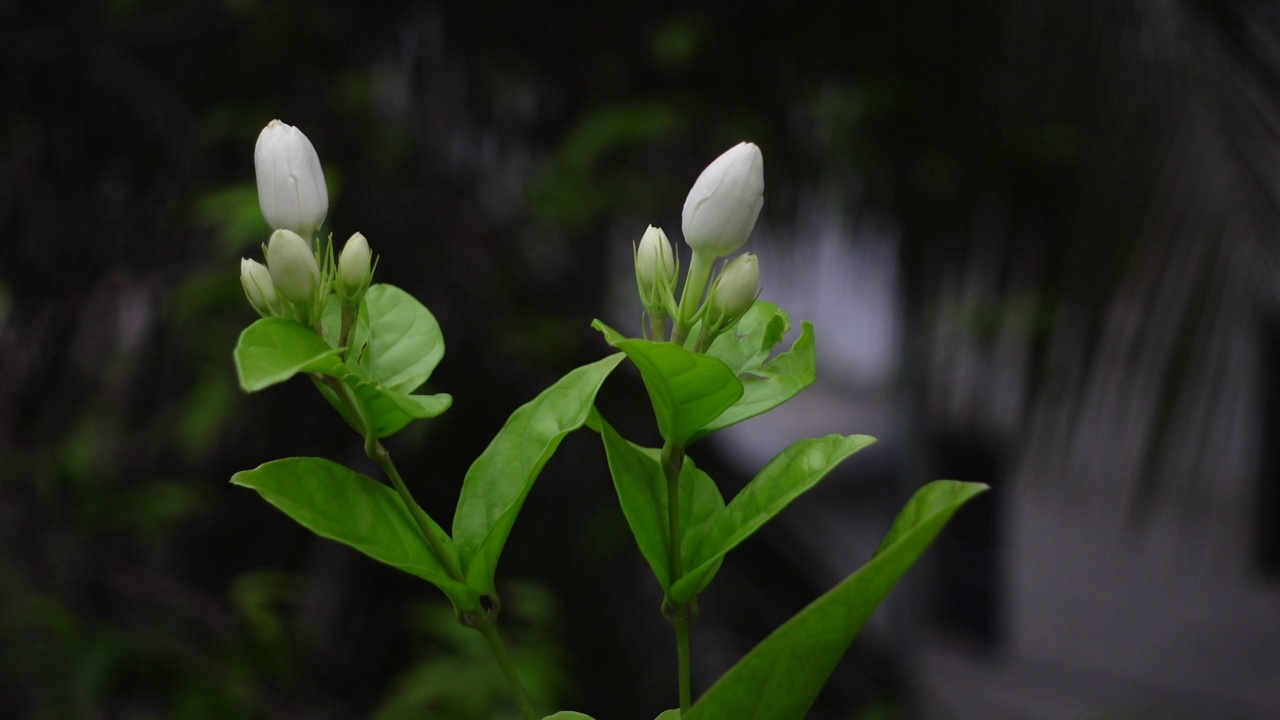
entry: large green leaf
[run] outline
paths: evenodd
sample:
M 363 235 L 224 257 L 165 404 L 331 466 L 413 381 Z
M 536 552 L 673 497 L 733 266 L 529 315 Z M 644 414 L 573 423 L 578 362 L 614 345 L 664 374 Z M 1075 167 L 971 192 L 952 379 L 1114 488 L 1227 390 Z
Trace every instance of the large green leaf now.
M 592 422 L 600 431 L 621 507 L 641 551 L 667 595 L 680 578 L 674 578 L 670 565 L 668 511 L 666 483 L 660 462 L 660 450 L 640 447 L 622 438 L 613 427 L 597 415 Z M 700 548 L 726 508 L 716 484 L 686 456 L 680 478 L 681 542 L 681 561 L 684 568 L 692 569 Z M 720 565 L 716 561 L 696 569 L 692 577 L 704 588 Z
M 799 496 L 814 486 L 844 459 L 875 442 L 874 438 L 862 435 L 831 435 L 818 439 L 803 439 L 792 444 L 772 459 L 758 475 L 737 494 L 707 531 L 689 565 L 691 572 L 671 590 L 671 597 L 677 601 L 689 600 L 704 588 L 699 572 L 718 567 L 727 553 L 750 536 Z
M 367 317 L 367 329 L 362 323 L 353 339 L 356 343 L 368 342 L 359 360 L 359 367 L 367 373 L 369 379 L 394 392 L 408 394 L 423 384 L 442 358 L 445 350 L 443 336 L 435 318 L 423 305 L 405 291 L 389 284 L 377 284 L 370 287 L 365 295 L 362 319 Z
M 582 426 L 593 407 L 595 397 L 602 383 L 623 358 L 619 353 L 573 370 L 535 398 L 516 410 L 468 471 L 463 483 L 453 524 L 453 533 L 469 585 L 480 593 L 490 594 L 499 557 L 525 499 L 539 473 L 566 435 Z
M 625 353 L 639 369 L 653 407 L 660 433 L 665 441 L 686 445 L 698 430 L 720 415 L 743 395 L 743 385 L 723 362 L 717 358 L 695 353 L 670 343 L 632 339 L 619 342 L 615 345 Z
M 802 720 L 832 671 L 873 611 L 940 532 L 952 515 L 973 497 L 987 490 L 986 485 L 937 480 L 918 491 L 899 515 L 877 553 L 863 567 L 815 601 L 766 638 L 707 691 L 685 716 L 685 720 Z
M 321 458 L 287 458 L 264 464 L 255 469 L 234 474 L 230 482 L 257 490 L 267 501 L 316 534 L 348 545 L 375 559 L 431 582 L 445 592 L 459 610 L 474 611 L 479 605 L 478 593 L 452 579 L 429 550 L 419 528 L 400 498 L 392 489 L 343 466 Z M 444 531 L 432 523 L 432 532 L 450 552 L 456 552 Z
M 337 376 L 343 374 L 343 364 L 339 357 L 340 351 L 332 347 L 307 327 L 292 320 L 280 318 L 263 318 L 253 323 L 241 333 L 233 354 L 241 387 L 248 392 L 253 392 L 287 380 L 298 373 L 320 373 Z
M 694 435 L 695 440 L 717 430 L 761 414 L 785 402 L 813 383 L 816 378 L 816 359 L 813 328 L 808 321 L 802 323 L 802 332 L 789 351 L 781 354 L 761 366 L 748 368 L 740 378 L 744 391 L 741 398 L 721 414 L 710 421 Z

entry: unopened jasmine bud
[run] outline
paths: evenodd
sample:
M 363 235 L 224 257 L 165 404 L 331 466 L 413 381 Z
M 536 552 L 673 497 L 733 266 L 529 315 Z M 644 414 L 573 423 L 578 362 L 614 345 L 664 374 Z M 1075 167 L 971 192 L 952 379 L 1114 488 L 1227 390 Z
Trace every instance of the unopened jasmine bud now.
M 341 297 L 352 303 L 357 303 L 369 286 L 371 279 L 372 252 L 365 236 L 357 232 L 348 239 L 339 255 L 337 272 L 338 280 L 338 289 Z
M 317 153 L 308 138 L 299 130 L 278 120 L 272 120 L 262 131 L 257 140 L 254 155 L 257 184 L 261 211 L 268 225 L 273 229 L 287 229 L 309 237 L 322 223 L 327 215 L 328 201 L 327 187 Z
M 654 288 L 660 282 L 664 282 L 669 286 L 674 284 L 677 272 L 674 252 L 666 234 L 659 228 L 650 225 L 642 237 L 636 252 L 635 267 L 637 281 L 642 290 Z
M 240 277 L 244 291 L 251 305 L 263 316 L 272 316 L 278 313 L 278 302 L 274 285 L 268 268 L 255 260 L 242 258 Z
M 759 270 L 757 257 L 751 253 L 744 253 L 727 264 L 712 290 L 708 303 L 709 314 L 714 317 L 723 328 L 729 327 L 748 311 L 759 293 Z
M 730 149 L 716 159 L 703 171 L 694 184 L 684 204 L 682 216 L 682 227 L 686 243 L 697 253 L 708 261 L 732 254 L 743 245 L 753 229 L 763 204 L 763 160 L 759 148 L 755 144 L 743 142 Z
M 287 229 L 278 229 L 271 235 L 266 248 L 266 257 L 268 270 L 275 287 L 283 298 L 293 303 L 310 303 L 320 282 L 319 267 L 314 254 L 308 243 L 296 233 Z

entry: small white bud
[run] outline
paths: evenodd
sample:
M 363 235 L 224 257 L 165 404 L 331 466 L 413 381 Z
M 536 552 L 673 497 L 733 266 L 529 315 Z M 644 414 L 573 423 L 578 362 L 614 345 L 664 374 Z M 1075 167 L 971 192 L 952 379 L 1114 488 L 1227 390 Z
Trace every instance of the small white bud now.
M 711 163 L 696 180 L 684 204 L 682 216 L 682 225 L 685 241 L 693 250 L 708 261 L 731 254 L 743 245 L 753 229 L 763 204 L 764 177 L 762 154 L 755 144 L 743 142 L 728 150 Z
M 730 326 L 749 310 L 754 302 L 759 291 L 759 270 L 757 257 L 751 253 L 745 253 L 727 263 L 712 290 L 708 301 L 709 315 L 713 316 L 722 329 Z
M 277 314 L 278 302 L 274 285 L 268 268 L 262 264 L 254 260 L 242 258 L 240 277 L 244 291 L 251 305 L 263 316 L 272 316 Z
M 254 155 L 257 184 L 261 211 L 268 225 L 273 229 L 287 229 L 309 237 L 322 223 L 327 215 L 329 201 L 326 183 L 317 153 L 308 138 L 299 130 L 278 120 L 272 120 L 261 132 L 256 143 Z
M 636 277 L 643 294 L 646 289 L 652 289 L 662 278 L 669 286 L 674 284 L 677 271 L 673 249 L 666 235 L 660 228 L 649 226 L 643 236 L 636 251 L 635 264 Z
M 346 241 L 338 260 L 338 287 L 341 297 L 353 303 L 357 302 L 367 289 L 371 281 L 372 252 L 365 236 L 357 232 Z
M 283 298 L 294 303 L 308 303 L 312 301 L 316 289 L 320 282 L 320 273 L 316 258 L 309 244 L 299 234 L 287 229 L 277 229 L 271 236 L 267 244 L 266 257 L 268 270 L 275 287 Z

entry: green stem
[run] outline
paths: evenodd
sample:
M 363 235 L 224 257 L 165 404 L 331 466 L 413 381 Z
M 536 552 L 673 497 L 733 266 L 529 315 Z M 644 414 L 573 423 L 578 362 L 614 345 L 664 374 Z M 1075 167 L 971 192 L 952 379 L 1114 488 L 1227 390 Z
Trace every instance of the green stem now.
M 665 442 L 662 450 L 661 461 L 667 485 L 667 494 L 669 553 L 668 557 L 670 572 L 669 583 L 672 587 L 684 576 L 681 553 L 680 493 L 679 478 L 685 454 L 683 445 Z M 690 603 L 674 603 L 668 598 L 664 606 L 664 613 L 675 629 L 677 646 L 679 700 L 682 713 L 689 712 L 691 701 L 690 626 L 694 618 L 694 605 Z
M 701 301 L 715 258 L 705 259 L 695 251 L 692 256 L 678 308 L 673 322 L 672 342 L 682 346 L 691 327 Z
M 427 542 L 429 549 L 454 580 L 464 584 L 466 580 L 455 557 L 447 549 L 437 532 L 442 532 L 412 496 L 400 475 L 386 448 L 370 435 L 365 444 L 366 454 L 377 463 L 391 480 L 395 489 L 410 512 Z
M 691 707 L 691 674 L 690 651 L 690 631 L 691 619 L 688 613 L 688 604 L 682 604 L 677 610 L 675 627 L 677 642 L 679 694 L 679 705 L 682 715 L 687 714 Z
M 491 617 L 486 616 L 482 619 L 478 620 L 475 626 L 484 636 L 507 681 L 511 687 L 521 711 L 526 720 L 536 720 L 536 715 L 527 692 L 507 656 L 505 647 Z
M 655 313 L 649 313 L 650 336 L 650 340 L 657 342 L 663 342 L 666 338 L 666 314 L 659 315 Z

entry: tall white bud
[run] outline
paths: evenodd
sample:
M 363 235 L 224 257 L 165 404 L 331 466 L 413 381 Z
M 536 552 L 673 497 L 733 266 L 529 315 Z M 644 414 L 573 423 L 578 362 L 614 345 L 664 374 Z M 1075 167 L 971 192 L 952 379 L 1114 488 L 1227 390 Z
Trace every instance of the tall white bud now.
M 254 151 L 255 168 L 260 207 L 267 224 L 273 229 L 287 229 L 308 237 L 322 224 L 327 214 L 329 200 L 326 183 L 317 153 L 308 138 L 299 130 L 278 120 L 272 120 L 259 135 Z
M 695 252 L 709 261 L 732 254 L 743 245 L 753 229 L 763 204 L 764 177 L 762 154 L 756 145 L 744 142 L 733 147 L 717 158 L 703 171 L 694 184 L 684 204 L 682 216 L 682 225 L 685 241 Z

